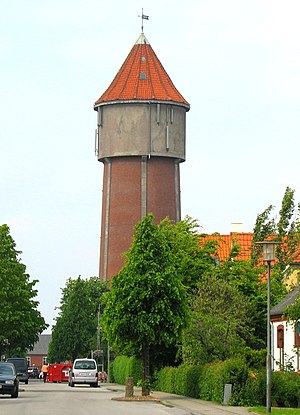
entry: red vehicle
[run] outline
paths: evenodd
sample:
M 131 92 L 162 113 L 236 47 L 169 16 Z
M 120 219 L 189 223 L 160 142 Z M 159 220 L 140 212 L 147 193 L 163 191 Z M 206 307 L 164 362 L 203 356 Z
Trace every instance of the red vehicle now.
M 69 371 L 71 367 L 72 369 L 72 364 L 68 364 L 62 363 L 58 364 L 54 363 L 56 364 L 50 364 L 48 368 L 47 380 L 45 381 L 50 382 L 55 382 L 59 383 L 64 382 L 68 382 L 69 378 Z

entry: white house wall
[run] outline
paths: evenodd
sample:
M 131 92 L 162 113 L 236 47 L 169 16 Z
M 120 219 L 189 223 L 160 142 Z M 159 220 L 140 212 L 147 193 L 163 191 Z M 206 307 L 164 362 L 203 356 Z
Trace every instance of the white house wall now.
M 279 366 L 280 358 L 280 348 L 278 348 L 277 339 L 277 332 L 278 326 L 282 325 L 284 328 L 284 349 L 283 353 L 284 355 L 284 364 L 286 369 L 287 363 L 292 363 L 294 370 L 297 371 L 300 369 L 299 364 L 299 359 L 297 356 L 296 350 L 294 346 L 294 325 L 289 323 L 289 324 L 285 321 L 271 322 L 272 349 L 273 365 L 272 364 L 273 370 L 278 371 L 283 369 Z

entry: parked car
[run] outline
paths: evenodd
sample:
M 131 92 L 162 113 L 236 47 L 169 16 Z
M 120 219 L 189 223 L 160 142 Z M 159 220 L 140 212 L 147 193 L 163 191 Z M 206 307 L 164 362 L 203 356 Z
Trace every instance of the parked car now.
M 98 387 L 98 371 L 96 361 L 93 359 L 76 359 L 69 374 L 69 380 L 68 385 L 72 387 L 76 384 L 88 384 L 92 387 Z
M 18 379 L 22 382 L 25 382 L 25 384 L 28 384 L 28 373 L 27 371 L 28 367 L 26 358 L 8 358 L 7 357 L 6 362 L 13 363 L 15 367 Z
M 30 366 L 29 368 L 28 366 L 27 374 L 28 372 L 28 377 L 33 379 L 37 379 L 39 378 L 40 370 L 35 366 Z
M 11 395 L 11 398 L 16 398 L 18 397 L 19 387 L 19 381 L 17 377 L 15 366 L 11 363 L 4 362 L 0 362 L 0 394 L 7 394 Z

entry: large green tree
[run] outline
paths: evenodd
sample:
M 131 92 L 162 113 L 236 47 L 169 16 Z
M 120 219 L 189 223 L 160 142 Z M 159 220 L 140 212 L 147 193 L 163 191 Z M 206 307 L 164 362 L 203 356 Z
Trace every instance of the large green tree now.
M 190 296 L 191 316 L 190 324 L 183 337 L 183 345 L 182 349 L 183 359 L 185 363 L 200 364 L 210 362 L 222 361 L 238 354 L 242 354 L 253 330 L 249 324 L 251 307 L 245 296 L 240 292 L 236 285 L 225 280 L 220 279 L 215 275 L 206 275 L 202 280 L 194 294 Z
M 262 269 L 258 267 L 253 267 L 250 260 L 238 260 L 241 246 L 235 240 L 228 257 L 220 262 L 212 269 L 205 272 L 199 280 L 197 289 L 189 294 L 192 316 L 189 327 L 183 338 L 183 361 L 196 363 L 203 362 L 210 362 L 226 358 L 238 353 L 242 354 L 250 348 L 258 349 L 264 347 L 266 335 L 266 283 L 261 280 Z
M 158 225 L 154 224 L 153 215 L 149 215 L 136 225 L 133 243 L 126 255 L 125 266 L 112 281 L 112 288 L 108 295 L 103 317 L 103 327 L 110 344 L 114 346 L 116 350 L 141 357 L 143 369 L 143 394 L 147 394 L 149 389 L 145 386 L 150 374 L 150 348 L 158 348 L 173 345 L 181 339 L 181 334 L 188 321 L 188 306 L 186 290 L 183 284 L 183 276 L 180 272 L 180 261 L 184 259 L 184 253 L 174 242 L 171 230 L 173 225 L 174 233 L 176 226 L 165 220 Z
M 266 338 L 266 321 L 267 293 L 266 282 L 261 278 L 265 268 L 262 266 L 253 267 L 251 260 L 242 260 L 238 259 L 241 247 L 238 243 L 234 242 L 228 257 L 218 265 L 212 273 L 220 280 L 225 281 L 236 287 L 249 304 L 249 313 L 247 316 L 248 329 L 254 333 L 247 339 L 247 345 L 254 348 L 259 348 L 264 346 Z
M 16 245 L 10 234 L 10 229 L 6 224 L 0 227 L 0 355 L 13 356 L 20 356 L 25 355 L 27 349 L 31 348 L 38 339 L 38 335 L 48 327 L 37 308 L 39 303 L 36 301 L 37 291 L 34 287 L 39 280 L 30 280 L 30 276 L 26 272 L 26 266 L 22 264 L 20 258 L 21 251 L 16 251 Z
M 91 350 L 95 350 L 97 344 L 96 340 L 98 327 L 99 314 L 101 311 L 101 301 L 103 293 L 107 290 L 106 285 L 97 277 L 92 277 L 88 279 L 84 279 L 79 276 L 77 279 L 68 279 L 65 286 L 62 290 L 62 295 L 59 314 L 52 330 L 52 339 L 49 346 L 48 360 L 51 362 L 60 362 L 68 360 L 74 361 L 77 357 L 85 357 L 91 354 Z

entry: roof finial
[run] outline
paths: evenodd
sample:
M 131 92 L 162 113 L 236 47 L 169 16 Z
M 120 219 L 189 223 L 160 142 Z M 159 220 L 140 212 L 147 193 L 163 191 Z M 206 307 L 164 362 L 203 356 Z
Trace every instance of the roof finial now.
M 143 12 L 143 7 L 142 10 L 142 15 L 138 15 L 138 17 L 141 17 L 142 21 L 142 27 L 141 25 L 142 32 L 143 34 L 143 20 L 149 20 L 149 16 L 148 15 L 144 15 Z

